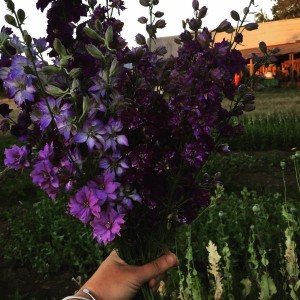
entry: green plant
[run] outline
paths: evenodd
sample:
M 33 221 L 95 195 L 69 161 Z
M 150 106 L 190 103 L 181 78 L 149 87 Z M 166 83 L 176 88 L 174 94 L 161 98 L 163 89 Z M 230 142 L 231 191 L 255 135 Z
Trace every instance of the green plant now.
M 8 233 L 1 236 L 1 243 L 6 246 L 2 248 L 5 260 L 13 264 L 20 264 L 29 266 L 46 276 L 51 273 L 60 271 L 63 268 L 68 268 L 76 275 L 86 276 L 97 267 L 107 252 L 99 247 L 97 243 L 92 240 L 90 236 L 90 231 L 74 219 L 65 213 L 66 207 L 66 202 L 63 198 L 54 203 L 44 196 L 39 194 L 40 201 L 33 204 L 22 203 L 19 207 L 5 213 L 4 216 L 7 222 L 9 229 Z

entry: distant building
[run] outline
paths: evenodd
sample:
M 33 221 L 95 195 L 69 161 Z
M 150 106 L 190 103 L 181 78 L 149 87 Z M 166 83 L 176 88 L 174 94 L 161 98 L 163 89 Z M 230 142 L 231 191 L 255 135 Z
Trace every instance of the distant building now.
M 276 56 L 278 60 L 276 63 L 268 68 L 262 68 L 260 71 L 268 76 L 283 76 L 283 79 L 290 80 L 297 80 L 297 74 L 300 78 L 300 18 L 295 18 L 293 19 L 275 21 L 270 21 L 262 23 L 259 23 L 259 29 L 252 31 L 243 30 L 243 45 L 238 45 L 237 49 L 241 51 L 244 58 L 248 60 L 248 65 L 251 73 L 253 70 L 253 63 L 251 57 L 253 53 L 260 55 L 262 54 L 258 46 L 260 41 L 264 41 L 267 45 L 269 49 L 275 48 L 279 48 L 280 52 Z M 174 42 L 174 39 L 179 36 L 170 36 L 170 37 L 157 38 L 156 46 L 165 45 L 169 53 L 167 54 L 176 56 L 179 45 Z M 230 35 L 225 33 L 218 33 L 215 41 L 221 41 L 223 38 L 230 39 Z

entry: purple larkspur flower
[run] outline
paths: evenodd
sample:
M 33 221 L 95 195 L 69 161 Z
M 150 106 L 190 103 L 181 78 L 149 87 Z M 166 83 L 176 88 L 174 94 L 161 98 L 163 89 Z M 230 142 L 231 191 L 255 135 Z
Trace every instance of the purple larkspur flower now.
M 145 168 L 151 167 L 150 166 L 153 160 L 154 152 L 150 145 L 145 144 L 143 145 L 139 145 L 132 151 L 128 154 L 128 156 L 131 161 L 131 167 L 132 167 L 138 170 L 142 170 Z
M 91 151 L 95 148 L 97 149 L 101 149 L 105 147 L 105 143 L 104 136 L 106 133 L 106 131 L 104 127 L 102 122 L 98 120 L 87 120 L 84 124 L 82 129 L 74 136 L 74 141 L 77 143 L 86 143 L 90 151 Z
M 35 101 L 34 100 L 34 95 L 36 91 L 36 89 L 32 84 L 32 78 L 28 76 L 24 75 L 20 76 L 15 79 L 8 79 L 4 80 L 4 86 L 7 90 L 8 97 L 10 98 L 14 98 L 15 101 L 18 106 L 20 106 L 27 100 L 31 102 Z
M 104 211 L 100 212 L 100 218 L 95 218 L 91 223 L 92 228 L 93 226 L 93 236 L 97 241 L 100 245 L 102 243 L 106 245 L 107 244 L 115 239 L 116 235 L 120 236 L 121 226 L 121 225 L 125 223 L 125 220 L 123 219 L 125 215 L 123 214 L 118 214 L 114 209 L 109 207 L 106 212 Z
M 49 47 L 47 43 L 47 42 L 46 38 L 42 37 L 44 38 L 37 38 L 39 39 L 33 38 L 34 45 L 33 43 L 33 45 L 37 50 L 40 54 L 41 53 L 47 50 Z
M 115 152 L 113 152 L 110 156 L 102 157 L 99 162 L 99 168 L 109 171 L 117 176 L 121 176 L 125 171 L 125 170 L 129 168 L 128 162 L 127 159 L 123 158 L 122 158 L 120 150 Z
M 33 167 L 33 171 L 29 174 L 32 178 L 33 183 L 40 187 L 41 189 L 45 191 L 52 200 L 54 200 L 57 196 L 59 192 L 59 180 L 57 174 L 58 176 L 58 168 L 53 166 L 49 160 L 43 160 L 36 163 L 35 163 Z
M 18 53 L 23 53 L 26 49 L 26 48 L 22 43 L 20 39 L 15 35 L 14 34 L 10 40 L 10 45 L 16 49 Z
M 200 168 L 203 164 L 207 158 L 210 152 L 209 145 L 210 144 L 205 141 L 202 142 L 198 141 L 195 143 L 186 144 L 186 145 L 182 154 L 183 157 L 188 164 L 193 165 L 197 168 Z M 209 140 L 211 138 L 207 137 L 208 141 Z
M 142 202 L 142 198 L 141 197 L 136 191 L 137 190 L 132 190 L 128 187 L 125 187 L 120 189 L 119 197 L 121 199 L 117 206 L 117 209 L 119 213 L 125 213 L 133 208 L 133 202 L 137 202 L 140 203 Z
M 114 181 L 114 176 L 109 172 L 103 172 L 105 173 L 101 176 L 99 175 L 95 177 L 95 179 L 88 182 L 88 187 L 93 188 L 97 198 L 101 200 L 101 205 L 107 200 L 114 200 L 117 198 L 116 191 L 120 185 L 118 182 Z
M 38 154 L 38 160 L 48 160 L 53 156 L 54 152 L 53 142 L 50 144 L 46 143 L 42 151 L 41 149 Z
M 10 149 L 5 149 L 5 156 L 4 163 L 9 169 L 18 170 L 22 169 L 29 166 L 29 163 L 27 159 L 28 155 L 28 152 L 25 146 L 19 147 L 15 145 Z
M 62 104 L 62 98 L 55 99 L 51 97 L 47 97 L 47 103 L 45 99 L 41 99 L 36 106 L 35 111 L 31 115 L 32 120 L 40 125 L 40 129 L 43 130 L 49 126 L 52 120 L 52 115 L 57 125 L 59 131 L 65 138 L 69 140 L 73 126 L 73 120 L 74 114 L 71 108 L 71 103 L 66 103 Z M 51 115 L 49 107 L 52 113 Z
M 119 120 L 115 120 L 112 118 L 110 118 L 106 126 L 105 125 L 106 135 L 105 148 L 106 150 L 110 148 L 114 151 L 116 151 L 118 145 L 128 146 L 128 140 L 126 136 L 122 134 L 120 135 L 116 134 L 121 131 L 122 131 L 123 127 L 122 122 Z
M 100 206 L 98 202 L 98 200 L 94 192 L 90 187 L 86 186 L 85 186 L 79 190 L 73 197 L 71 197 L 69 204 L 69 211 L 71 215 L 79 219 L 79 220 L 84 223 L 88 223 L 91 219 L 93 215 L 94 216 L 98 218 L 100 217 Z

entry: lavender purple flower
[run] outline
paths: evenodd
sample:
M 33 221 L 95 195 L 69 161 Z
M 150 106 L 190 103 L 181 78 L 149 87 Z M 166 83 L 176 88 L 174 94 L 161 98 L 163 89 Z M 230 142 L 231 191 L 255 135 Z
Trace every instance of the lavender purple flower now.
M 21 170 L 27 167 L 30 165 L 27 159 L 28 159 L 28 152 L 25 146 L 19 147 L 15 145 L 10 149 L 5 149 L 5 155 L 4 164 L 9 168 L 15 170 Z
M 93 226 L 93 236 L 100 244 L 102 243 L 107 244 L 115 239 L 116 235 L 120 236 L 121 226 L 125 223 L 124 216 L 125 215 L 117 213 L 114 209 L 108 207 L 107 211 L 101 211 L 100 214 L 100 218 L 95 218 L 91 223 L 92 228 Z
M 94 216 L 98 218 L 100 217 L 100 207 L 97 196 L 96 195 L 93 189 L 87 186 L 85 186 L 79 190 L 73 197 L 71 197 L 69 204 L 69 211 L 71 215 L 79 219 L 79 220 L 84 223 L 88 223 L 91 219 L 93 215 Z

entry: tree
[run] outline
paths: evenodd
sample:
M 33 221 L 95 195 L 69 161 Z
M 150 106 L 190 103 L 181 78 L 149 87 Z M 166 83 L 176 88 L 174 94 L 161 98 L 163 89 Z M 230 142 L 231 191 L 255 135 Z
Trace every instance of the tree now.
M 270 20 L 265 12 L 264 12 L 261 8 L 259 12 L 255 13 L 254 18 L 255 16 L 255 20 L 257 23 L 261 23 L 265 22 L 270 21 Z
M 273 19 L 276 20 L 287 19 L 296 18 L 300 17 L 300 1 L 298 0 L 273 0 L 276 2 L 275 3 L 272 8 Z

